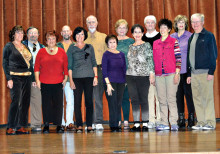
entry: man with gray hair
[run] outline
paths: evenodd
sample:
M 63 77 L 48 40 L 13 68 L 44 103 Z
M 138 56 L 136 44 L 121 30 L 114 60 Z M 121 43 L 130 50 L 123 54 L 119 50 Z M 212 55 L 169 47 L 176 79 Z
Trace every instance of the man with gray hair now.
M 149 119 L 148 128 L 151 129 L 156 127 L 156 123 L 159 123 L 160 119 L 160 111 L 159 100 L 158 102 L 156 87 L 154 85 L 150 84 L 148 96 L 149 112 Z M 160 39 L 161 35 L 160 33 L 156 31 L 155 26 L 156 28 L 156 17 L 152 15 L 149 15 L 145 17 L 144 21 L 145 27 L 147 31 L 145 35 L 143 35 L 142 40 L 151 44 L 153 50 L 153 42 L 158 39 Z M 156 102 L 156 116 L 155 113 L 155 100 Z
M 105 39 L 107 35 L 103 33 L 98 32 L 97 30 L 98 22 L 96 17 L 92 15 L 91 15 L 87 17 L 86 21 L 88 29 L 88 37 L 85 41 L 85 43 L 90 44 L 94 47 L 96 61 L 97 61 L 98 76 L 96 76 L 98 79 L 98 85 L 94 87 L 93 92 L 93 94 L 95 101 L 94 119 L 93 120 L 96 125 L 93 124 L 93 129 L 101 130 L 104 129 L 102 124 L 103 122 L 103 100 L 102 102 L 104 90 L 102 72 L 102 57 L 104 52 L 106 51 L 107 47 L 105 43 Z
M 192 28 L 194 29 L 194 33 L 192 35 L 189 39 L 188 44 L 188 55 L 187 59 L 188 73 L 187 83 L 191 83 L 193 99 L 198 122 L 197 125 L 193 126 L 192 129 L 211 130 L 216 128 L 216 124 L 214 104 L 213 84 L 214 80 L 214 73 L 216 68 L 217 50 L 215 36 L 204 28 L 204 15 L 200 13 L 196 13 L 191 16 L 191 20 Z
M 35 81 L 33 82 L 32 83 L 31 90 L 30 107 L 31 128 L 32 128 L 31 130 L 36 132 L 41 131 L 42 117 L 42 111 L 41 104 L 42 106 L 41 99 L 41 93 L 39 87 L 38 89 Z M 32 55 L 33 59 L 33 67 L 34 67 L 36 56 L 38 52 L 41 48 L 44 48 L 44 45 L 40 44 L 38 41 L 39 36 L 39 32 L 37 28 L 32 26 L 27 29 L 27 36 L 28 40 L 23 41 L 23 45 L 24 43 L 29 49 Z

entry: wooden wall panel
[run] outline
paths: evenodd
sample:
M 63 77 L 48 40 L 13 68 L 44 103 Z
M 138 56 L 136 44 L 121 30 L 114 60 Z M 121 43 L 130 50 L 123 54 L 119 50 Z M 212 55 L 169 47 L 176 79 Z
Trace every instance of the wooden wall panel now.
M 0 48 L 3 49 L 4 45 L 9 41 L 8 34 L 10 29 L 17 24 L 21 24 L 25 29 L 32 25 L 38 28 L 40 33 L 39 41 L 44 44 L 44 35 L 47 30 L 56 30 L 59 34 L 62 27 L 67 24 L 73 30 L 78 26 L 84 26 L 87 30 L 86 19 L 89 15 L 95 15 L 98 20 L 98 31 L 108 34 L 111 33 L 116 34 L 114 27 L 116 21 L 121 18 L 126 19 L 130 28 L 135 24 L 138 23 L 144 26 L 144 18 L 148 15 L 155 15 L 158 21 L 162 18 L 167 18 L 173 21 L 177 14 L 183 14 L 189 17 L 194 13 L 200 12 L 205 14 L 205 28 L 213 32 L 216 37 L 217 43 L 218 45 L 220 42 L 220 26 L 220 12 L 218 8 L 220 7 L 220 0 L 209 0 L 207 5 L 207 0 L 129 0 L 0 0 L 0 44 Z M 7 115 L 10 103 L 10 97 L 9 90 L 6 86 L 6 81 L 2 68 L 0 71 L 1 75 L 0 98 L 0 124 L 5 124 L 7 121 Z M 214 93 L 215 99 L 216 117 L 220 118 L 219 92 L 220 86 L 219 84 L 220 80 L 220 67 L 218 67 L 219 59 L 218 55 L 217 66 L 215 76 Z M 104 95 L 103 99 L 104 103 L 104 120 L 108 120 L 108 106 Z M 129 28 L 128 36 L 132 37 L 131 33 Z M 83 108 L 84 119 L 85 121 L 85 113 Z M 193 31 L 191 27 L 189 31 Z M 0 61 L 2 64 L 2 58 Z

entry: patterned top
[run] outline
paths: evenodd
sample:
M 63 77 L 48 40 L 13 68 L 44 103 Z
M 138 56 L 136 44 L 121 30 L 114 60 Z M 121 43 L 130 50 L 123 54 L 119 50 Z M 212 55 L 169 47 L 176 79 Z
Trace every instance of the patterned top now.
M 128 60 L 128 68 L 126 74 L 126 75 L 139 76 L 149 76 L 151 72 L 154 73 L 154 66 L 153 59 L 153 55 L 150 43 L 146 42 L 140 45 L 135 46 L 131 45 L 129 47 L 129 51 L 127 56 Z

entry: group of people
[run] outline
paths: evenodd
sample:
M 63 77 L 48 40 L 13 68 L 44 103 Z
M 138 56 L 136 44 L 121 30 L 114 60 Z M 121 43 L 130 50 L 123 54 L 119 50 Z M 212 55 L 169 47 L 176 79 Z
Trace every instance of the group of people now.
M 103 130 L 103 93 L 105 92 L 108 103 L 109 111 L 109 124 L 111 132 L 120 132 L 122 124 L 121 108 L 123 112 L 124 124 L 123 129 L 133 131 L 146 131 L 153 128 L 157 130 L 169 130 L 176 131 L 182 127 L 186 127 L 204 130 L 215 129 L 216 125 L 214 105 L 213 87 L 214 73 L 216 68 L 217 50 L 216 41 L 214 35 L 203 27 L 204 23 L 204 15 L 199 13 L 191 15 L 191 22 L 194 32 L 193 34 L 188 31 L 188 19 L 183 15 L 179 15 L 174 19 L 174 26 L 171 21 L 167 19 L 161 19 L 158 23 L 159 32 L 156 31 L 156 19 L 154 15 L 145 16 L 144 23 L 147 31 L 144 35 L 144 27 L 137 23 L 131 27 L 131 32 L 134 39 L 127 37 L 128 28 L 128 24 L 126 20 L 120 18 L 115 25 L 115 30 L 118 36 L 110 34 L 108 35 L 97 31 L 98 22 L 96 17 L 92 15 L 88 16 L 86 20 L 88 31 L 82 27 L 75 28 L 73 32 L 69 26 L 63 26 L 61 33 L 62 38 L 61 42 L 58 42 L 58 34 L 54 31 L 49 31 L 45 33 L 46 47 L 38 42 L 39 32 L 36 27 L 29 27 L 27 30 L 27 40 L 24 40 L 25 32 L 22 26 L 18 25 L 12 28 L 9 34 L 10 42 L 6 44 L 3 50 L 3 67 L 7 81 L 7 85 L 10 90 L 12 102 L 10 106 L 8 118 L 7 135 L 24 134 L 30 133 L 26 128 L 28 124 L 28 111 L 30 105 L 31 111 L 31 125 L 32 131 L 41 131 L 42 115 L 44 124 L 43 133 L 49 133 L 49 123 L 57 124 L 56 133 L 64 133 L 64 129 L 79 132 L 83 132 L 83 126 L 81 109 L 82 101 L 82 95 L 84 92 L 86 112 L 86 131 Z M 129 99 L 131 100 L 134 123 L 132 128 L 129 127 L 129 119 L 130 103 Z M 186 99 L 188 111 L 188 122 L 186 126 L 184 111 L 184 95 Z M 64 112 L 64 94 L 66 99 L 66 112 Z M 173 26 L 176 33 L 170 35 Z M 198 121 L 195 126 L 195 115 Z M 75 115 L 75 124 L 72 116 Z

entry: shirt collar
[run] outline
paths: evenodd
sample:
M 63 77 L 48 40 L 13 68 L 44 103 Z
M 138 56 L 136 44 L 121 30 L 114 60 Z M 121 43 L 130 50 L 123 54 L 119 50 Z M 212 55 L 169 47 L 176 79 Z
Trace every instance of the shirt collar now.
M 88 38 L 96 38 L 98 31 L 97 33 L 97 29 L 94 33 L 95 34 L 91 34 L 90 30 L 89 32 L 88 30 Z
M 146 37 L 151 38 L 157 35 L 159 32 L 158 33 L 155 29 L 152 33 L 148 33 L 147 31 L 146 35 L 145 33 Z

